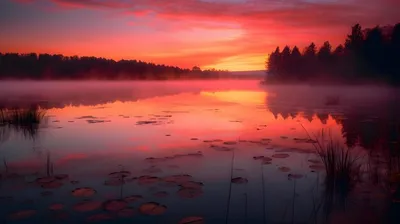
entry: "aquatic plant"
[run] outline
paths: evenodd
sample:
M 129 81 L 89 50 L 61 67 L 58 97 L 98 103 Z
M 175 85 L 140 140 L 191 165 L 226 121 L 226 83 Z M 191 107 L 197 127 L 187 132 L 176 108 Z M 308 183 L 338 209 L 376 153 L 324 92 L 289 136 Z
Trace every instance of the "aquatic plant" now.
M 17 132 L 21 132 L 24 136 L 32 139 L 36 138 L 40 125 L 44 120 L 46 112 L 36 105 L 34 105 L 28 108 L 16 108 L 10 109 L 0 108 L 0 126 L 8 128 L 6 130 L 12 129 Z
M 326 172 L 324 197 L 323 201 L 326 218 L 328 218 L 330 213 L 333 209 L 335 204 L 338 204 L 341 208 L 345 208 L 347 198 L 349 194 L 354 188 L 360 177 L 361 170 L 361 165 L 360 161 L 361 157 L 354 149 L 341 144 L 338 140 L 334 140 L 330 132 L 327 134 L 323 129 L 320 134 L 315 136 L 315 143 L 313 144 L 321 160 Z M 311 140 L 311 137 L 307 130 L 302 126 L 310 138 Z

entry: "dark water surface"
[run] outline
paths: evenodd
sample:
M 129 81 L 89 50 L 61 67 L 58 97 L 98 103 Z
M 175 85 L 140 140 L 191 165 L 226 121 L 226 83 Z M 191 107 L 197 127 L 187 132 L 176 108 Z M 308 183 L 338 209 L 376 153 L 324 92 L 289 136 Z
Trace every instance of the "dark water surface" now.
M 400 90 L 387 87 L 358 86 L 260 86 L 258 81 L 224 81 L 114 82 L 0 82 L 0 105 L 4 108 L 23 108 L 38 103 L 46 114 L 37 132 L 25 132 L 7 125 L 0 126 L 0 157 L 2 161 L 0 189 L 0 215 L 2 223 L 83 223 L 88 222 L 121 223 L 367 223 L 394 223 L 398 204 L 395 197 L 397 186 L 390 177 L 398 174 L 400 167 L 398 156 Z M 360 156 L 361 175 L 342 203 L 328 199 L 325 169 L 306 130 L 312 135 L 323 130 L 329 131 L 330 135 L 342 145 L 354 148 Z M 200 217 L 204 222 L 179 222 L 186 217 Z

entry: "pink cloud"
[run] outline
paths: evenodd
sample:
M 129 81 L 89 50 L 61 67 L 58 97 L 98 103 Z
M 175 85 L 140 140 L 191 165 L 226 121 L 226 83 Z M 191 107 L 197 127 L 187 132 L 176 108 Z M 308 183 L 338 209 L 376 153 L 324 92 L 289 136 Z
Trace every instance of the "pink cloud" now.
M 48 0 L 63 8 L 84 8 L 90 10 L 103 10 L 114 11 L 118 15 L 143 19 L 143 21 L 128 22 L 130 26 L 140 26 L 154 28 L 163 32 L 165 41 L 157 43 L 150 49 L 141 53 L 141 58 L 164 63 L 176 64 L 180 66 L 191 67 L 194 63 L 205 66 L 220 63 L 239 55 L 267 55 L 275 46 L 292 45 L 297 45 L 301 48 L 313 41 L 319 44 L 328 39 L 335 45 L 341 43 L 352 25 L 359 22 L 364 26 L 373 26 L 379 24 L 395 23 L 400 21 L 400 14 L 396 11 L 400 6 L 400 1 L 394 0 L 348 0 L 324 1 L 294 0 L 290 1 L 272 0 L 248 0 L 244 3 L 226 1 L 180 0 L 137 0 L 133 1 L 121 0 Z M 224 39 L 220 36 L 209 37 L 214 31 L 223 31 L 228 35 L 230 30 L 237 31 L 242 34 L 230 39 Z M 204 30 L 204 34 L 194 36 L 190 35 L 195 28 Z M 264 68 L 263 64 L 256 66 L 249 62 L 251 68 Z M 182 31 L 188 32 L 180 38 L 175 37 Z M 147 38 L 154 41 L 158 36 Z M 210 49 L 207 51 L 199 51 L 199 49 Z M 174 46 L 167 46 L 165 42 Z M 158 54 L 153 51 L 157 51 L 158 46 Z

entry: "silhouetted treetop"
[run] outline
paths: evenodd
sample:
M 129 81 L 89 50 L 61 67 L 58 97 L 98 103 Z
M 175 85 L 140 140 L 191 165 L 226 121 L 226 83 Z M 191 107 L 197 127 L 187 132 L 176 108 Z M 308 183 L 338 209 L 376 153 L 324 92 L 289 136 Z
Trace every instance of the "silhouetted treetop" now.
M 344 45 L 339 45 L 332 51 L 332 45 L 327 41 L 318 49 L 314 43 L 304 48 L 302 55 L 296 46 L 295 46 L 289 55 L 290 47 L 286 45 L 282 52 L 279 52 L 279 48 L 272 52 L 266 65 L 268 72 L 267 77 L 269 81 L 277 80 L 281 81 L 306 80 L 319 79 L 351 82 L 362 79 L 373 81 L 378 80 L 393 83 L 400 83 L 400 23 L 394 26 L 376 27 L 369 29 L 363 29 L 358 23 L 351 28 L 351 32 L 346 39 Z
M 118 61 L 102 58 L 91 57 L 65 56 L 58 54 L 51 55 L 49 54 L 39 54 L 31 53 L 27 54 L 5 53 L 0 53 L 0 79 L 91 79 L 159 79 L 202 78 L 216 78 L 223 74 L 227 74 L 226 71 L 212 69 L 202 72 L 200 68 L 191 70 L 168 65 L 150 63 L 134 60 L 122 60 Z

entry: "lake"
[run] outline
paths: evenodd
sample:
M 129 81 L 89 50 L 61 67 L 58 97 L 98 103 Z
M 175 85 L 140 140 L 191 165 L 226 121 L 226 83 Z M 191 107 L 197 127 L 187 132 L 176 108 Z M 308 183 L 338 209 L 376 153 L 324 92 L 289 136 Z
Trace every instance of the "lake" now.
M 222 80 L 218 81 L 78 82 L 0 82 L 0 105 L 4 113 L 37 105 L 36 109 L 43 113 L 39 124 L 32 126 L 10 122 L 0 125 L 0 157 L 2 161 L 0 189 L 0 215 L 2 223 L 84 223 L 88 222 L 111 223 L 360 223 L 397 223 L 398 217 L 400 193 L 399 189 L 400 89 L 381 86 L 350 86 L 260 85 L 258 80 Z M 332 190 L 324 163 L 318 153 L 319 135 L 324 145 L 331 140 L 344 148 L 349 148 L 357 163 L 357 173 L 350 176 L 346 183 L 352 183 L 340 191 Z

